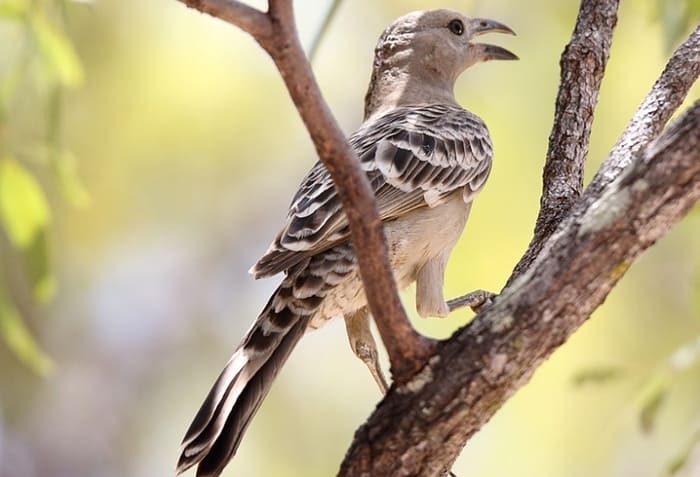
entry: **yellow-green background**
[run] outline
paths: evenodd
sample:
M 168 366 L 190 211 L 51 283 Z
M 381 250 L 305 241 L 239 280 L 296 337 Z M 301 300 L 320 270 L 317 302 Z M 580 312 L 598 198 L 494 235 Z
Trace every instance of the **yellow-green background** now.
M 170 0 L 102 0 L 67 5 L 66 26 L 85 68 L 85 84 L 65 95 L 61 141 L 79 157 L 79 172 L 92 198 L 92 207 L 80 211 L 67 205 L 39 167 L 36 171 L 54 212 L 48 236 L 59 288 L 55 300 L 42 307 L 16 296 L 26 322 L 56 366 L 46 379 L 26 369 L 4 345 L 0 347 L 0 477 L 171 476 L 183 433 L 211 384 L 279 279 L 255 281 L 246 273 L 281 226 L 291 194 L 315 159 L 313 148 L 271 62 L 249 37 L 232 27 Z M 700 214 L 697 208 L 636 263 L 600 309 L 534 376 L 467 445 L 453 470 L 459 477 L 660 476 L 700 430 L 700 366 L 694 364 L 669 374 L 668 357 L 700 335 Z M 411 10 L 442 6 L 504 22 L 518 32 L 517 37 L 495 35 L 486 39 L 515 51 L 522 61 L 481 64 L 466 72 L 457 84 L 457 99 L 488 122 L 495 146 L 495 166 L 447 271 L 447 296 L 478 288 L 499 290 L 529 241 L 539 203 L 540 180 L 559 76 L 558 59 L 573 27 L 578 4 L 575 0 L 403 1 L 347 0 L 342 4 L 313 65 L 322 90 L 345 131 L 358 127 L 375 39 L 392 19 Z M 381 398 L 373 381 L 348 347 L 343 324 L 338 321 L 306 337 L 296 349 L 254 421 L 226 476 L 333 476 L 354 433 Z M 625 0 L 622 6 L 593 132 L 586 176 L 590 178 L 659 74 L 669 53 L 653 1 Z M 45 120 L 28 84 L 6 125 L 15 139 L 39 137 Z M 323 17 L 328 1 L 297 0 L 301 38 L 308 45 Z M 471 318 L 462 311 L 444 320 L 416 321 L 422 331 L 445 337 Z M 640 429 L 640 412 L 660 388 L 667 391 L 649 433 Z M 573 385 L 581 371 L 617 368 L 619 376 L 603 384 Z M 17 27 L 2 25 L 0 53 L 20 36 Z M 3 270 L 13 281 L 22 279 L 18 270 Z M 413 298 L 410 291 L 403 296 L 413 316 Z

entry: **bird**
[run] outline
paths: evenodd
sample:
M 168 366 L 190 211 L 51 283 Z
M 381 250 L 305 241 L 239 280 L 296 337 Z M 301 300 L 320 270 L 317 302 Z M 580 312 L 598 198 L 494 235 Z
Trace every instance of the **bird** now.
M 515 34 L 511 28 L 494 20 L 468 17 L 450 9 L 411 12 L 397 19 L 382 33 L 376 46 L 369 88 L 365 97 L 363 123 L 348 139 L 372 188 L 383 227 L 395 280 L 401 289 L 415 282 L 417 313 L 424 317 L 444 317 L 450 312 L 443 293 L 445 268 L 452 250 L 464 230 L 474 198 L 482 190 L 492 168 L 493 148 L 487 126 L 479 117 L 460 106 L 454 95 L 455 82 L 462 72 L 476 63 L 492 60 L 515 60 L 519 57 L 502 47 L 472 41 L 476 36 L 492 32 Z M 318 161 L 304 178 L 292 200 L 283 228 L 250 271 L 257 279 L 283 273 L 283 279 L 227 363 L 186 432 L 177 466 L 178 475 L 196 464 L 198 477 L 217 477 L 237 451 L 246 430 L 291 351 L 303 335 L 335 317 L 344 317 L 352 351 L 366 364 L 383 393 L 388 387 L 378 362 L 376 344 L 370 330 L 370 317 L 346 216 L 329 173 L 322 163 Z

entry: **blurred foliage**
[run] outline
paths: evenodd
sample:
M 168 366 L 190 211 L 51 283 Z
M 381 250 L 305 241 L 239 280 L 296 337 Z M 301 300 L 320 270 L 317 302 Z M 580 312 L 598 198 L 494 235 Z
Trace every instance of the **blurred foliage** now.
M 581 386 L 591 384 L 598 385 L 612 382 L 621 378 L 624 374 L 624 370 L 615 366 L 604 366 L 600 367 L 592 367 L 579 370 L 573 377 L 572 379 L 574 386 Z
M 5 296 L 4 292 L 0 287 L 0 333 L 3 337 L 7 346 L 11 349 L 14 354 L 32 369 L 38 373 L 45 376 L 53 369 L 53 364 L 51 360 L 36 344 L 21 318 L 18 311 L 7 296 Z
M 661 407 L 667 397 L 669 384 L 667 376 L 656 375 L 646 384 L 641 397 L 642 404 L 639 416 L 641 428 L 644 432 L 650 433 L 654 430 Z
M 667 467 L 665 475 L 670 477 L 675 476 L 685 469 L 694 453 L 696 453 L 700 445 L 700 430 L 696 431 L 685 446 L 670 462 Z M 698 472 L 691 471 L 689 475 L 694 477 Z
M 36 303 L 45 304 L 55 296 L 56 282 L 51 265 L 48 236 L 52 213 L 44 191 L 36 175 L 42 169 L 47 170 L 68 202 L 79 208 L 89 206 L 90 198 L 76 173 L 76 160 L 73 154 L 61 146 L 60 130 L 63 90 L 79 88 L 84 82 L 83 67 L 67 34 L 63 19 L 65 1 L 33 0 L 1 0 L 0 5 L 0 27 L 5 38 L 0 73 L 0 224 L 10 243 L 0 251 L 19 255 L 25 266 L 24 274 Z M 13 301 L 11 290 L 0 286 L 1 301 L 0 306 L 0 335 L 16 356 L 37 373 L 46 374 L 51 368 L 49 359 L 34 341 Z M 28 118 L 34 125 L 28 139 L 22 124 Z M 45 132 L 42 137 L 37 134 L 36 124 L 43 124 Z M 7 264 L 0 273 L 8 274 Z M 6 256 L 2 261 L 6 264 L 10 259 Z M 6 275 L 0 285 L 10 278 Z
M 42 189 L 31 174 L 12 157 L 0 158 L 0 217 L 11 242 L 19 250 L 27 250 L 40 234 L 48 225 L 50 221 L 50 210 Z
M 637 394 L 639 426 L 644 433 L 653 433 L 658 425 L 659 414 L 668 398 L 674 383 L 681 380 L 681 375 L 687 372 L 693 368 L 700 369 L 700 335 L 693 340 L 679 347 L 665 360 L 650 370 L 639 370 L 635 373 L 632 369 L 625 369 L 619 366 L 601 366 L 584 368 L 580 370 L 573 376 L 572 381 L 575 386 L 580 386 L 585 384 L 604 385 L 610 385 L 624 378 L 641 377 L 642 381 Z M 674 475 L 684 468 L 687 461 L 700 440 L 699 430 L 679 454 L 672 458 L 667 467 L 667 475 Z

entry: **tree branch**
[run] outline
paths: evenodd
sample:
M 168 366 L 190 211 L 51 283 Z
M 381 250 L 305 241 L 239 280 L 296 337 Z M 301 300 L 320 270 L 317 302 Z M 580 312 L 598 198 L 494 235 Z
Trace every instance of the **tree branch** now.
M 268 0 L 269 10 L 267 14 L 232 0 L 179 0 L 189 6 L 227 21 L 250 33 L 272 58 L 311 137 L 319 157 L 332 177 L 347 216 L 369 307 L 389 356 L 394 381 L 403 382 L 416 372 L 434 350 L 434 342 L 418 334 L 411 325 L 401 304 L 388 257 L 383 231 L 370 185 L 354 152 L 323 99 L 297 35 L 291 0 Z
M 256 9 L 241 2 L 233 0 L 178 0 L 189 7 L 218 18 L 238 27 L 251 35 L 259 42 L 263 38 L 268 38 L 272 36 L 272 29 L 269 19 L 266 14 Z
M 556 104 L 553 127 L 549 140 L 549 145 L 543 175 L 543 188 L 540 211 L 537 219 L 533 238 L 526 253 L 517 265 L 510 280 L 514 279 L 528 267 L 539 253 L 544 243 L 580 196 L 583 189 L 584 162 L 588 151 L 591 129 L 600 88 L 609 56 L 614 28 L 617 22 L 617 11 L 620 0 L 582 0 L 571 41 L 564 50 L 560 62 L 560 85 Z
M 547 242 L 547 257 L 541 256 L 499 296 L 495 304 L 441 345 L 426 367 L 404 386 L 394 387 L 366 423 L 358 431 L 340 470 L 340 476 L 390 475 L 395 476 L 438 476 L 450 466 L 466 442 L 521 385 L 525 384 L 537 367 L 573 333 L 602 302 L 633 261 L 684 216 L 700 198 L 700 102 L 698 102 L 645 151 L 641 159 L 632 165 L 589 205 L 578 203 Z

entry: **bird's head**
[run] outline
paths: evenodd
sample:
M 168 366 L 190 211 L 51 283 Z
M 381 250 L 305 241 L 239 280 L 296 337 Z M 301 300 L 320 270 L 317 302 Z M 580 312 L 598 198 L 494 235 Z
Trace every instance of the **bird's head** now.
M 484 34 L 492 32 L 515 34 L 509 27 L 493 20 L 477 18 L 469 18 L 455 11 L 441 9 L 436 10 L 413 12 L 399 18 L 386 29 L 379 40 L 376 51 L 377 61 L 391 63 L 442 71 L 446 76 L 455 78 L 468 67 L 479 62 L 493 60 L 518 60 L 516 55 L 501 47 L 489 44 L 475 43 L 474 39 Z
M 465 70 L 476 63 L 492 60 L 517 60 L 517 56 L 504 48 L 489 44 L 475 42 L 476 37 L 492 32 L 515 34 L 509 27 L 493 20 L 478 18 L 470 18 L 452 10 L 440 9 L 436 10 L 412 12 L 399 18 L 388 27 L 381 36 L 376 46 L 372 79 L 372 83 L 381 82 L 394 81 L 397 87 L 411 89 L 401 81 L 411 81 L 423 84 L 423 89 L 431 87 L 451 93 L 457 77 Z M 371 98 L 373 92 L 380 93 L 371 83 L 367 98 L 368 109 L 372 109 L 370 102 L 377 102 L 380 98 Z M 411 96 L 420 95 L 420 91 L 405 91 Z

